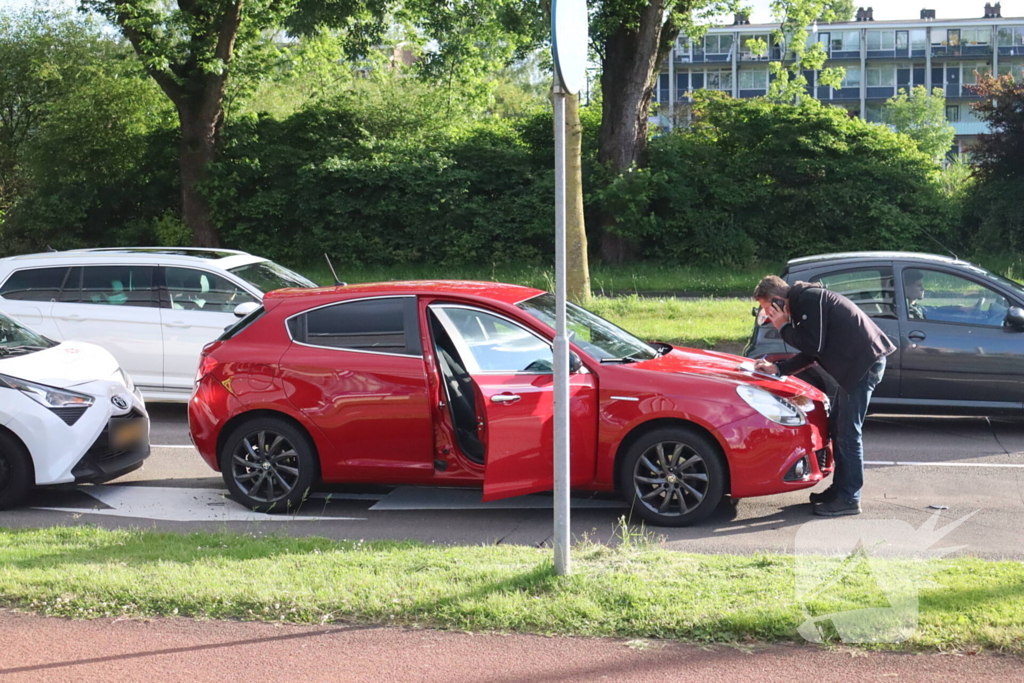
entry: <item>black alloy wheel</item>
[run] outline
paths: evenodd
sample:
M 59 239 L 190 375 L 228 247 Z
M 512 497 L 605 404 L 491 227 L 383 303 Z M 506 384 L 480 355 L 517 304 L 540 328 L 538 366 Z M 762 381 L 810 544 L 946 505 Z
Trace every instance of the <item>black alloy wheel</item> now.
M 303 431 L 284 420 L 272 418 L 250 421 L 236 428 L 226 441 L 221 456 L 221 470 L 226 485 L 236 499 L 248 508 L 261 512 L 295 512 L 320 474 L 314 448 L 309 438 Z
M 632 445 L 622 463 L 620 474 L 620 487 L 635 512 L 648 522 L 663 526 L 684 526 L 704 518 L 716 508 L 725 493 L 725 469 L 719 448 L 698 432 L 683 428 L 663 428 L 649 432 Z

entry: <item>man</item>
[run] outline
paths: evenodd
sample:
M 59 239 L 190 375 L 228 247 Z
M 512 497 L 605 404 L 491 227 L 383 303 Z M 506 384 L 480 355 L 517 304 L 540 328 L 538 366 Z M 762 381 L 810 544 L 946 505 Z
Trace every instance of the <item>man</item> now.
M 903 272 L 904 290 L 907 303 L 908 317 L 912 320 L 923 320 L 927 317 L 923 308 L 918 302 L 924 298 L 925 292 L 923 281 L 924 277 L 922 271 L 915 269 L 908 269 Z
M 835 470 L 832 485 L 824 493 L 810 495 L 815 514 L 829 517 L 861 514 L 860 499 L 863 482 L 863 455 L 862 428 L 871 395 L 883 376 L 886 357 L 897 349 L 867 315 L 848 299 L 815 283 L 799 282 L 791 286 L 777 276 L 767 276 L 758 284 L 753 295 L 786 343 L 800 351 L 796 356 L 774 364 L 761 360 L 755 365 L 759 371 L 783 375 L 795 374 L 815 363 L 833 377 L 840 389 L 834 409 L 836 413 L 834 443 Z

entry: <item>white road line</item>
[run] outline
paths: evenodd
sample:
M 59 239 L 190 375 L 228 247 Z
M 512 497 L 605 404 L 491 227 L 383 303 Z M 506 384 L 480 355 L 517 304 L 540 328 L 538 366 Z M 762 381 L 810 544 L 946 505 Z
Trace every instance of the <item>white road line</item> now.
M 177 449 L 195 449 L 194 445 L 159 445 L 151 444 L 151 448 Z
M 1024 464 L 978 463 L 940 462 L 897 461 L 865 461 L 864 465 L 893 466 L 923 466 L 946 467 L 970 467 L 975 468 L 979 467 L 998 468 L 1024 468 Z

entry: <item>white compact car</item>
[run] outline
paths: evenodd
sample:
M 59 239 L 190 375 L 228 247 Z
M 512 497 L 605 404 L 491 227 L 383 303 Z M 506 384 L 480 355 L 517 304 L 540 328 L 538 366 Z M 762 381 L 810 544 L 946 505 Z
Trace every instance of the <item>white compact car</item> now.
M 108 350 L 135 382 L 147 401 L 187 402 L 190 397 L 202 347 L 217 338 L 238 317 L 259 308 L 264 292 L 289 287 L 316 287 L 313 282 L 273 262 L 239 251 L 179 248 L 116 248 L 43 253 L 0 259 L 0 311 L 23 322 L 51 339 L 92 342 Z
M 149 418 L 142 398 L 110 353 L 92 344 L 78 342 L 56 343 L 0 313 L 0 509 L 8 509 L 21 503 L 33 486 L 68 483 L 103 482 L 137 469 L 149 454 Z

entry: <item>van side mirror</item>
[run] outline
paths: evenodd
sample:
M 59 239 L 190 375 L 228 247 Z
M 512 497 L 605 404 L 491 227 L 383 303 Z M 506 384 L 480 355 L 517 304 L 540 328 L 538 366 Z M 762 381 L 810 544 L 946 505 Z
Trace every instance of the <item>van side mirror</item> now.
M 1024 330 L 1024 308 L 1014 306 L 1009 308 L 1004 319 L 1004 324 L 1017 330 Z
M 581 370 L 583 366 L 582 361 L 578 354 L 570 350 L 569 355 L 569 374 L 576 374 Z
M 239 318 L 243 318 L 259 308 L 259 304 L 255 302 L 245 302 L 236 306 L 233 311 L 234 315 Z

